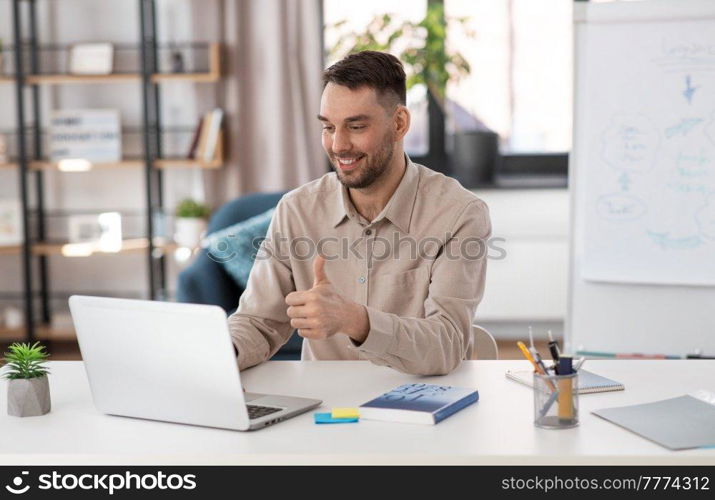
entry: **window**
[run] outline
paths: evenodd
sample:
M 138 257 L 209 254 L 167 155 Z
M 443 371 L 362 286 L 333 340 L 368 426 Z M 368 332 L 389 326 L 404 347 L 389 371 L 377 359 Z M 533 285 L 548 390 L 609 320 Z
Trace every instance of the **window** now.
M 447 17 L 468 18 L 468 26 L 474 33 L 474 39 L 468 39 L 460 29 L 448 30 L 447 44 L 462 53 L 471 66 L 471 73 L 460 81 L 448 84 L 447 96 L 501 136 L 502 153 L 564 153 L 571 147 L 572 79 L 572 0 L 445 0 L 445 13 Z
M 485 128 L 498 133 L 505 166 L 515 172 L 532 173 L 565 173 L 566 155 L 571 146 L 572 80 L 572 0 L 443 0 L 447 31 L 447 52 L 460 53 L 470 66 L 470 73 L 458 79 L 450 79 L 446 87 L 444 128 L 449 136 L 456 130 Z M 326 65 L 330 64 L 347 54 L 336 49 L 336 42 L 346 38 L 346 32 L 363 33 L 374 28 L 382 15 L 390 13 L 390 21 L 396 25 L 404 21 L 420 22 L 428 10 L 427 0 L 362 0 L 358 2 L 346 2 L 339 0 L 323 0 L 324 6 Z M 405 142 L 406 151 L 415 158 L 428 155 L 429 131 L 435 129 L 428 116 L 435 120 L 435 114 L 428 114 L 427 95 L 424 85 L 417 85 L 408 90 L 408 104 L 413 116 L 413 126 Z M 393 44 L 390 51 L 398 54 L 406 44 L 419 43 L 419 37 L 404 35 Z

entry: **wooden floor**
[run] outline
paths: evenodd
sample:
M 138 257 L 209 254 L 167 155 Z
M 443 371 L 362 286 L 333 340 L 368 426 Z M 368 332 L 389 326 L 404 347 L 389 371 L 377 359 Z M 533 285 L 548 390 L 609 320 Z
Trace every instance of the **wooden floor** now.
M 51 341 L 45 343 L 47 350 L 51 355 L 50 360 L 81 360 L 78 346 L 76 342 L 58 341 Z M 502 340 L 497 341 L 499 352 L 499 359 L 506 360 L 524 359 L 515 342 L 511 340 L 508 341 Z M 549 356 L 549 352 L 545 341 L 536 341 L 535 345 L 540 354 L 547 360 Z M 1 352 L 6 352 L 8 343 L 0 344 Z

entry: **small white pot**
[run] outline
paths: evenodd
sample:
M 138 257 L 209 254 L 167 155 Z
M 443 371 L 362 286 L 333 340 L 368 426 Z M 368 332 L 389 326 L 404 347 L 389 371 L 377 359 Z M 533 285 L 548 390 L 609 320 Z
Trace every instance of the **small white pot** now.
M 50 411 L 51 405 L 48 377 L 44 375 L 45 376 L 28 379 L 16 379 L 8 381 L 8 414 L 12 416 L 24 417 L 44 415 Z
M 189 248 L 196 248 L 199 244 L 204 233 L 205 233 L 207 226 L 206 220 L 201 218 L 176 218 L 175 223 L 175 229 L 174 240 L 179 246 Z

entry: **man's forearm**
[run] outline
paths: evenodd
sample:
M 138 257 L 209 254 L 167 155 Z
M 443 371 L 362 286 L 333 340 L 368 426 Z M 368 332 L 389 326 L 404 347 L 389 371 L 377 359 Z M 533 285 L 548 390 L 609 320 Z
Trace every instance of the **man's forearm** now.
M 368 335 L 370 327 L 368 314 L 366 308 L 362 305 L 354 302 L 349 305 L 343 330 L 357 345 L 362 344 L 366 339 Z

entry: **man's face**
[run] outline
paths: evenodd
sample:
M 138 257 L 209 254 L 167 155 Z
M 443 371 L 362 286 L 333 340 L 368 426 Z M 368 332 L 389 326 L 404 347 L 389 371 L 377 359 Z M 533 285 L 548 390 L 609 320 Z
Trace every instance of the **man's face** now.
M 323 125 L 322 142 L 323 147 L 337 173 L 339 180 L 348 188 L 365 188 L 374 183 L 388 168 L 392 159 L 395 141 L 392 117 L 377 99 L 376 91 L 366 86 L 353 90 L 344 86 L 328 83 L 323 92 L 321 103 L 319 118 Z

